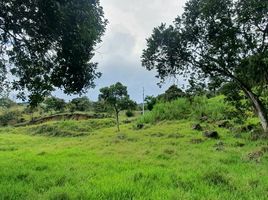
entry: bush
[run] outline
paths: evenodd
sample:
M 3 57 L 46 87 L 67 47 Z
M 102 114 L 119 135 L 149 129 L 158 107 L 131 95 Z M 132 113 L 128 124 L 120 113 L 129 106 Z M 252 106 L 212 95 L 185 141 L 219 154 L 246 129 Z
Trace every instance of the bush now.
M 4 97 L 6 98 L 0 98 L 0 107 L 5 108 L 10 108 L 17 105 L 16 104 L 16 103 L 8 98 Z
M 64 100 L 62 99 L 51 96 L 52 97 L 48 97 L 44 102 L 45 107 L 44 105 L 44 107 L 46 112 L 52 111 L 55 110 L 53 111 L 63 112 L 66 104 Z
M 152 123 L 165 120 L 175 120 L 188 118 L 191 112 L 190 105 L 189 101 L 187 99 L 183 98 L 170 102 L 165 102 L 159 103 L 155 105 L 152 111 L 147 113 L 138 120 L 140 124 L 141 123 Z
M 22 114 L 16 111 L 6 111 L 1 115 L 0 116 L 0 126 L 14 125 L 14 124 L 18 123 L 18 119 L 19 121 L 18 117 Z
M 79 97 L 81 98 L 76 98 L 71 101 L 68 105 L 68 107 L 70 111 L 70 112 L 81 111 L 79 112 L 84 112 L 93 110 L 93 103 L 86 97 Z
M 125 113 L 127 117 L 133 117 L 134 115 L 134 113 L 132 111 L 128 110 L 129 111 L 125 111 L 127 112 Z
M 225 103 L 224 98 L 224 96 L 219 96 L 209 99 L 207 97 L 203 96 L 196 96 L 193 101 L 192 105 L 191 106 L 191 118 L 198 120 L 199 119 L 203 116 L 207 116 L 210 119 L 214 121 L 230 119 L 236 117 L 237 115 L 236 111 L 234 107 Z
M 209 99 L 204 96 L 197 96 L 191 101 L 185 98 L 181 98 L 171 102 L 163 102 L 156 104 L 152 111 L 147 113 L 138 120 L 138 123 L 153 123 L 165 120 L 175 120 L 188 119 L 199 120 L 203 116 L 207 116 L 209 120 L 216 121 L 230 119 L 238 115 L 234 113 L 235 111 L 234 107 L 224 102 L 224 96 L 218 96 L 214 98 Z

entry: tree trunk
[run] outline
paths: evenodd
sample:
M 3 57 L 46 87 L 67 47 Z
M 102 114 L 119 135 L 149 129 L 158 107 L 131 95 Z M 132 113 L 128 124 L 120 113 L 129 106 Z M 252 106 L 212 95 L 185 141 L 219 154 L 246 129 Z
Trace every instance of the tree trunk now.
M 238 78 L 231 74 L 232 73 L 227 73 L 227 76 L 235 81 L 240 87 L 251 102 L 253 105 L 255 111 L 261 123 L 261 125 L 266 136 L 268 136 L 268 117 L 267 112 L 265 107 L 257 95 L 255 95 L 249 87 Z
M 118 133 L 120 131 L 119 122 L 119 112 L 116 111 L 116 119 L 117 127 Z
M 266 135 L 268 135 L 268 118 L 267 114 L 266 109 L 259 98 L 255 95 L 252 91 L 245 87 L 242 88 L 247 97 L 249 98 L 252 103 L 257 115 L 260 120 L 263 130 Z

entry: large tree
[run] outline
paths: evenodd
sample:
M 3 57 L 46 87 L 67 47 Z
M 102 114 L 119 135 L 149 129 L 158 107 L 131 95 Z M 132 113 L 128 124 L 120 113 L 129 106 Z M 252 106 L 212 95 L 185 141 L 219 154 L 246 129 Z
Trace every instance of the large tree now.
M 227 82 L 232 81 L 242 90 L 251 102 L 261 122 L 264 131 L 268 134 L 268 121 L 267 112 L 260 98 L 260 92 L 255 91 L 263 91 L 268 81 L 268 0 L 189 0 L 186 4 L 183 15 L 175 19 L 174 25 L 170 26 L 163 24 L 159 27 L 154 29 L 152 36 L 147 41 L 147 47 L 144 51 L 142 57 L 142 64 L 149 70 L 156 69 L 159 78 L 163 81 L 169 76 L 173 76 L 189 74 L 193 77 L 212 79 L 216 77 L 220 80 Z
M 13 89 L 20 91 L 20 97 L 24 98 L 28 96 L 32 105 L 35 105 L 43 100 L 43 97 L 47 95 L 56 88 L 63 89 L 66 94 L 75 94 L 83 92 L 89 88 L 94 87 L 94 80 L 101 75 L 96 71 L 97 63 L 91 62 L 96 45 L 100 42 L 107 22 L 103 15 L 103 10 L 98 0 L 1 0 L 0 7 L 0 80 L 9 73 L 16 77 L 13 82 Z
M 109 87 L 105 87 L 100 89 L 99 101 L 102 101 L 114 111 L 116 119 L 118 132 L 119 130 L 120 132 L 119 121 L 119 113 L 123 110 L 136 108 L 136 103 L 131 100 L 130 99 L 130 98 L 127 91 L 127 87 L 122 84 L 123 83 L 117 82 L 116 84 L 112 85 Z

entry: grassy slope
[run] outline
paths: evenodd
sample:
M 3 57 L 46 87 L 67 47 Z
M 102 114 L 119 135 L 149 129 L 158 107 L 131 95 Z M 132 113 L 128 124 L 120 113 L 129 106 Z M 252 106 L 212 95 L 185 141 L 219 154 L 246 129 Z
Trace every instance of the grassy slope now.
M 114 128 L 101 128 L 97 130 L 90 130 L 85 136 L 77 137 L 57 137 L 34 135 L 34 130 L 38 130 L 39 126 L 26 128 L 7 129 L 0 129 L 0 199 L 98 199 L 112 199 L 116 200 L 135 199 L 150 199 L 155 200 L 174 199 L 194 199 L 199 200 L 234 199 L 267 199 L 268 193 L 268 156 L 266 155 L 258 162 L 248 160 L 247 155 L 263 146 L 267 146 L 268 142 L 264 141 L 251 142 L 245 139 L 235 139 L 231 133 L 224 129 L 217 129 L 220 133 L 224 147 L 224 151 L 216 151 L 214 145 L 219 141 L 207 139 L 198 144 L 191 143 L 191 139 L 204 139 L 201 132 L 191 130 L 191 122 L 183 120 L 179 121 L 163 122 L 154 126 L 148 126 L 142 130 L 133 130 L 132 124 L 122 126 L 122 133 L 116 133 Z M 85 122 L 62 122 L 67 129 L 85 133 Z M 236 147 L 237 142 L 245 143 L 245 147 Z

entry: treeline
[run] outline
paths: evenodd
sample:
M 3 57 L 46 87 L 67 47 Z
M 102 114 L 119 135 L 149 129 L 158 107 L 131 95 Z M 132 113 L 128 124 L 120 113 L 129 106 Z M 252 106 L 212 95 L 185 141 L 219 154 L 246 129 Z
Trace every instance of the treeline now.
M 22 123 L 26 121 L 30 121 L 36 118 L 44 117 L 50 115 L 64 113 L 87 112 L 94 112 L 100 109 L 99 103 L 91 101 L 86 97 L 82 97 L 76 98 L 68 102 L 63 99 L 51 96 L 45 98 L 45 100 L 36 107 L 32 107 L 27 103 L 17 103 L 6 97 L 0 99 L 0 126 L 13 125 L 18 123 Z
M 218 84 L 215 82 L 209 82 L 208 84 L 200 83 L 199 84 L 192 82 L 187 89 L 183 91 L 183 90 L 179 88 L 175 85 L 170 86 L 164 93 L 157 96 L 146 96 L 145 101 L 145 110 L 152 111 L 154 107 L 158 104 L 171 102 L 181 98 L 187 99 L 190 104 L 194 103 L 195 97 L 205 97 L 208 99 L 218 96 L 223 96 L 223 99 L 226 104 L 231 106 L 236 109 L 236 114 L 243 118 L 249 113 L 257 114 L 255 113 L 255 109 L 253 109 L 251 101 L 247 97 L 240 88 L 236 87 L 234 83 L 232 82 L 227 83 L 223 84 Z M 260 97 L 264 103 L 268 110 L 268 88 L 260 93 Z
M 98 101 L 92 101 L 86 96 L 75 98 L 68 102 L 63 99 L 52 96 L 45 97 L 43 102 L 42 102 L 36 106 L 32 106 L 31 104 L 27 103 L 17 103 L 13 101 L 6 97 L 0 99 L 0 126 L 12 125 L 23 122 L 32 120 L 49 115 L 64 113 L 70 113 L 81 112 L 89 114 L 98 113 L 107 113 L 115 116 L 117 123 L 118 131 L 119 129 L 119 116 L 120 112 L 125 111 L 126 117 L 134 117 L 134 111 L 142 110 L 137 104 L 137 103 L 130 99 L 128 94 L 127 87 L 119 82 L 108 87 L 105 87 L 100 90 Z
M 25 106 L 25 112 L 28 113 L 36 111 L 38 111 L 42 113 L 48 113 L 52 114 L 52 113 L 73 112 L 80 112 L 101 111 L 105 112 L 107 110 L 101 105 L 101 102 L 96 102 L 92 101 L 87 97 L 86 96 L 75 98 L 68 102 L 67 102 L 63 99 L 52 96 L 47 96 L 44 101 L 37 106 L 31 108 L 28 103 L 17 103 L 6 97 L 0 99 L 0 106 L 2 110 L 4 109 L 8 109 L 19 106 Z

